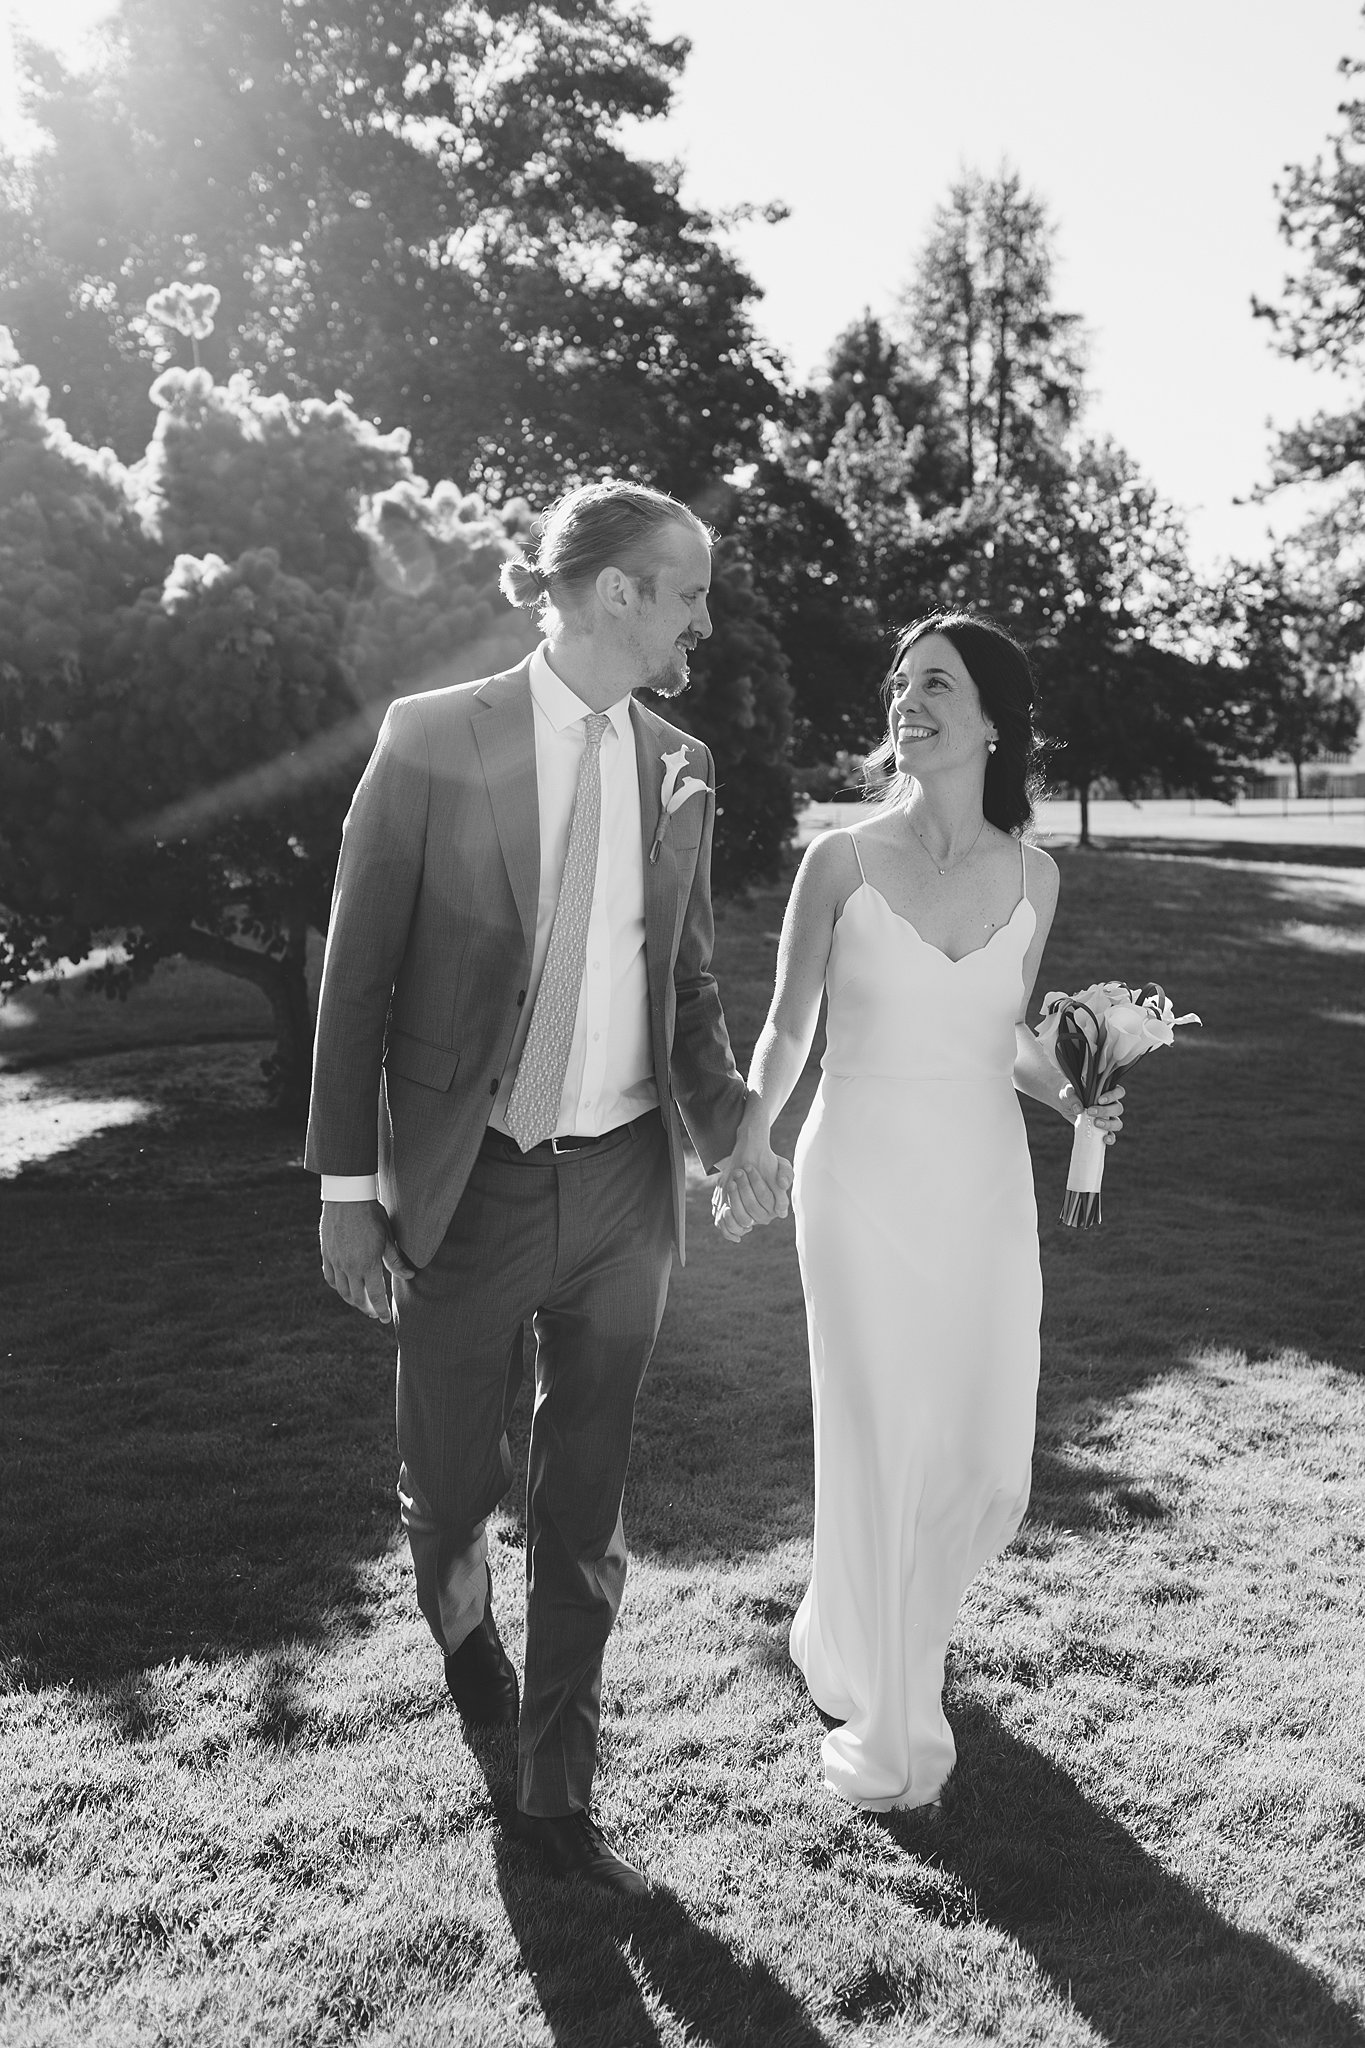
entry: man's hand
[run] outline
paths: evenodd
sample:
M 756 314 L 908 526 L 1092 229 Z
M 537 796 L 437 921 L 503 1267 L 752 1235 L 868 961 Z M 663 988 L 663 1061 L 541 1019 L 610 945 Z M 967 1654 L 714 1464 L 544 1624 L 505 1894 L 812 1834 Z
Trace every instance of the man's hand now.
M 742 1130 L 733 1153 L 719 1163 L 712 1197 L 713 1221 L 729 1242 L 738 1242 L 757 1224 L 765 1225 L 789 1213 L 789 1193 L 794 1179 L 791 1162 L 774 1153 L 765 1135 Z
M 386 1211 L 378 1201 L 323 1202 L 319 1234 L 324 1278 L 343 1300 L 371 1318 L 388 1323 L 391 1319 L 384 1269 L 410 1279 L 415 1271 L 401 1255 L 391 1231 Z

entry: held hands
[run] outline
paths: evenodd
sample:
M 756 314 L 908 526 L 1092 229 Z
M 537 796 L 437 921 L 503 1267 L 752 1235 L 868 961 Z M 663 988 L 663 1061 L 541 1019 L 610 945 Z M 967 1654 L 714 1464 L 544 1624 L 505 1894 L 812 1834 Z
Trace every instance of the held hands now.
M 773 1151 L 766 1133 L 742 1126 L 733 1153 L 719 1163 L 717 1180 L 712 1191 L 713 1222 L 728 1242 L 737 1243 L 756 1225 L 765 1225 L 789 1213 L 789 1194 L 794 1177 L 791 1163 Z
M 385 1323 L 392 1321 L 384 1270 L 411 1279 L 415 1270 L 407 1263 L 394 1240 L 384 1208 L 376 1201 L 323 1202 L 319 1234 L 324 1278 L 343 1300 L 371 1318 Z

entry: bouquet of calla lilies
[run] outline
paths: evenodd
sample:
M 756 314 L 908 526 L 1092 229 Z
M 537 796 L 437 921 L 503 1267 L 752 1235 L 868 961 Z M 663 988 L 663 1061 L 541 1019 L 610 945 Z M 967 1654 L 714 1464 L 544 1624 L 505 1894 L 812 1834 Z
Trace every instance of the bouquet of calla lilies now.
M 1083 1109 L 1090 1109 L 1115 1080 L 1155 1047 L 1172 1044 L 1176 1027 L 1202 1021 L 1194 1012 L 1177 1017 L 1161 986 L 1151 981 L 1138 989 L 1113 981 L 1092 985 L 1072 995 L 1054 991 L 1045 996 L 1037 1035 L 1074 1089 Z M 1100 1192 L 1106 1148 L 1103 1134 L 1083 1113 L 1075 1124 L 1071 1162 L 1060 1222 L 1071 1228 L 1092 1228 L 1101 1222 Z

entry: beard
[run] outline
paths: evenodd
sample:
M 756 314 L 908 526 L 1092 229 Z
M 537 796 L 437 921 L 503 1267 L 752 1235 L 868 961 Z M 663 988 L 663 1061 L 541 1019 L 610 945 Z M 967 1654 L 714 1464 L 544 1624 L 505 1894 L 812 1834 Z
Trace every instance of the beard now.
M 649 675 L 641 687 L 662 698 L 672 698 L 682 693 L 688 686 L 690 679 L 686 652 L 680 648 L 675 647 L 666 664 Z

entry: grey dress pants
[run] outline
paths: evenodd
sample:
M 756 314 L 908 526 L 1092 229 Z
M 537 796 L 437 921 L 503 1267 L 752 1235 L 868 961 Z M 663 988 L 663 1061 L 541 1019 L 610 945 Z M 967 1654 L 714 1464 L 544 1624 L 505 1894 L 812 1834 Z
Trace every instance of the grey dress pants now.
M 521 1157 L 510 1140 L 490 1131 L 442 1244 L 427 1267 L 392 1284 L 399 1351 L 396 1399 L 400 1503 L 414 1563 L 419 1604 L 441 1649 L 448 1654 L 481 1619 L 486 1593 L 484 1524 L 513 1479 L 506 1427 L 522 1374 L 522 1325 L 533 1317 L 537 1351 L 526 1504 L 527 1636 L 518 1754 L 518 1806 L 527 1813 L 554 1816 L 588 1808 L 596 1757 L 602 1657 L 624 1588 L 627 1556 L 621 1514 L 636 1399 L 662 1318 L 671 1266 L 673 1222 L 667 1140 L 660 1114 L 652 1112 L 579 1149 L 552 1156 L 544 1145 Z

